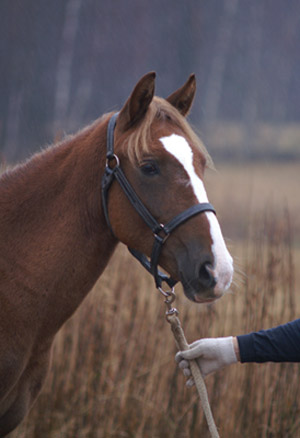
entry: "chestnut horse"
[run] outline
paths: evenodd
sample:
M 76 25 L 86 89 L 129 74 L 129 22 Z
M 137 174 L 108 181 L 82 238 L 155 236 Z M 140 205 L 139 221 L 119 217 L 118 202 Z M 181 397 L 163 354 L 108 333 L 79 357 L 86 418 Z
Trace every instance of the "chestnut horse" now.
M 1 236 L 0 273 L 0 437 L 4 436 L 17 426 L 29 410 L 41 389 L 49 369 L 51 347 L 55 334 L 80 304 L 102 273 L 119 241 L 150 257 L 153 237 L 153 233 L 129 201 L 117 181 L 113 180 L 110 185 L 107 204 L 108 223 L 101 198 L 101 182 L 105 173 L 107 130 L 112 114 L 106 114 L 90 126 L 37 154 L 25 163 L 3 174 L 0 180 L 0 230 Z M 139 81 L 117 117 L 113 140 L 114 154 L 109 166 L 120 166 L 129 183 L 158 224 L 166 223 L 184 211 L 198 204 L 209 205 L 202 180 L 209 155 L 185 119 L 193 100 L 196 87 L 195 76 L 191 75 L 185 84 L 166 99 L 154 97 L 155 73 L 149 73 Z M 212 301 L 220 297 L 230 285 L 233 271 L 232 260 L 227 250 L 213 209 L 208 208 L 202 214 L 196 214 L 180 224 L 163 243 L 159 257 L 159 264 L 177 281 L 181 281 L 188 298 L 199 303 Z

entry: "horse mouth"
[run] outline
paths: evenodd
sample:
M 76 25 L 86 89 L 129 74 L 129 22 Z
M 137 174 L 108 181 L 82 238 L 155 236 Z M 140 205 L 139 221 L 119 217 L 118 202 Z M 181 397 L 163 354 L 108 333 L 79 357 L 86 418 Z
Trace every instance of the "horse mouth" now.
M 220 295 L 221 294 L 216 295 L 213 291 L 206 291 L 203 293 L 187 291 L 184 288 L 184 292 L 187 298 L 192 301 L 198 304 L 211 304 L 220 298 L 224 294 Z
M 221 297 L 209 298 L 203 298 L 196 295 L 194 295 L 192 299 L 192 301 L 193 301 L 200 304 L 210 304 L 214 302 L 220 298 Z
M 186 279 L 183 273 L 184 272 L 180 272 L 180 280 L 183 285 L 184 293 L 188 299 L 196 303 L 201 304 L 210 304 L 219 299 L 223 294 L 223 292 L 216 291 L 214 287 L 210 288 L 203 287 L 197 278 L 190 280 Z

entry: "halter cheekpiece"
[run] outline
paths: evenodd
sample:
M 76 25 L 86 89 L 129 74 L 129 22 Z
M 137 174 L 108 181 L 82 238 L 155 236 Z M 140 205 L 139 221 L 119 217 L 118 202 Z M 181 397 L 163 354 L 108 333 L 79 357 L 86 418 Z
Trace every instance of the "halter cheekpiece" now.
M 109 121 L 107 131 L 107 147 L 105 172 L 102 181 L 102 200 L 104 213 L 108 226 L 114 235 L 109 218 L 108 211 L 108 191 L 114 179 L 116 179 L 129 201 L 151 230 L 153 234 L 154 238 L 150 261 L 144 254 L 132 248 L 128 248 L 132 255 L 143 265 L 145 269 L 152 274 L 155 280 L 156 287 L 160 289 L 165 281 L 171 289 L 177 282 L 177 281 L 158 270 L 158 266 L 159 258 L 163 245 L 172 231 L 192 217 L 202 212 L 209 211 L 216 213 L 214 207 L 209 203 L 199 203 L 187 209 L 176 216 L 166 224 L 159 223 L 153 216 L 137 195 L 125 175 L 120 166 L 120 161 L 118 157 L 114 152 L 114 131 L 119 113 L 115 113 Z

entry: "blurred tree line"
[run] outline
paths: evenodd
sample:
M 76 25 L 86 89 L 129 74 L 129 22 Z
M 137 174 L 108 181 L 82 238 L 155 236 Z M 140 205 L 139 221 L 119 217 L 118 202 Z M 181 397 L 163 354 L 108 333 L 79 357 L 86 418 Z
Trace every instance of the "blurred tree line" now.
M 294 156 L 299 153 L 300 89 L 300 2 L 296 0 L 118 0 L 1 0 L 0 5 L 0 148 L 1 160 L 12 162 L 26 157 L 64 133 L 76 130 L 105 112 L 120 107 L 141 75 L 151 70 L 157 71 L 157 94 L 166 96 L 183 83 L 192 71 L 197 74 L 198 92 L 190 120 L 200 129 L 208 148 L 230 158 L 236 153 L 247 158 L 264 153 L 271 155 L 279 151 L 279 156 Z

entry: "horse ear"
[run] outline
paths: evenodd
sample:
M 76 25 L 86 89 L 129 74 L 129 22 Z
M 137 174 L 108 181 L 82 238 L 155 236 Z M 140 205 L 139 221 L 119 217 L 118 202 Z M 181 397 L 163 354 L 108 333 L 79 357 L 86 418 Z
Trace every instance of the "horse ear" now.
M 185 84 L 180 88 L 169 96 L 166 100 L 171 104 L 185 117 L 188 113 L 192 105 L 196 90 L 196 81 L 195 74 L 191 74 L 189 78 Z
M 130 128 L 136 123 L 141 120 L 146 113 L 149 106 L 152 100 L 154 95 L 155 82 L 156 72 L 150 72 L 142 77 L 136 85 L 130 96 L 121 110 L 118 119 L 118 128 L 125 131 Z

